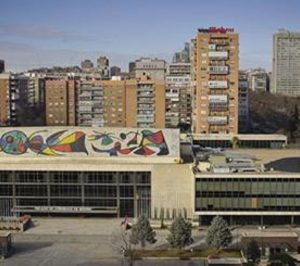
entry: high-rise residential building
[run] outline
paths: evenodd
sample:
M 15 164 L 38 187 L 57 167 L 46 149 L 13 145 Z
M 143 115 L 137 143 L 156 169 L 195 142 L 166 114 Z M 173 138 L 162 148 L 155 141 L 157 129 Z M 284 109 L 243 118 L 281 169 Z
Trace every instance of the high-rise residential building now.
M 166 101 L 165 106 L 166 110 L 165 115 L 165 126 L 168 128 L 173 128 L 177 127 L 181 124 L 186 124 L 191 125 L 192 103 L 192 93 L 191 76 L 186 74 L 184 75 L 166 75 L 166 92 L 165 99 Z
M 110 77 L 110 76 L 109 59 L 105 56 L 100 56 L 97 60 L 97 70 L 101 75 L 102 79 L 109 79 Z
M 6 72 L 5 71 L 5 61 L 4 60 L 0 60 L 0 73 Z
M 100 81 L 100 83 L 103 88 L 103 109 L 104 125 L 112 127 L 144 127 L 165 128 L 165 86 L 163 81 L 155 81 L 144 77 L 140 79 L 122 80 L 114 80 Z
M 126 125 L 127 127 L 164 128 L 165 126 L 165 85 L 164 81 L 158 80 L 149 79 L 148 77 L 144 76 L 136 80 L 130 80 L 126 81 Z
M 300 96 L 300 36 L 300 32 L 292 32 L 284 30 L 280 30 L 280 31 L 273 35 L 273 60 L 272 83 L 272 93 L 276 93 L 281 94 L 292 96 Z
M 167 68 L 166 61 L 162 59 L 154 58 L 155 59 L 149 58 L 141 58 L 135 61 L 135 78 L 139 78 L 143 76 L 147 76 L 151 78 L 153 80 L 158 80 L 163 81 L 165 80 L 166 68 Z
M 94 65 L 92 61 L 88 59 L 85 59 L 85 60 L 81 62 L 81 68 L 83 72 L 90 73 L 94 71 Z
M 10 125 L 13 126 L 20 126 L 26 124 L 26 121 L 28 121 L 29 115 L 27 114 L 28 102 L 28 82 L 29 78 L 23 75 L 14 74 L 10 74 L 9 76 L 10 80 L 10 99 L 11 103 L 10 112 Z
M 44 106 L 45 98 L 45 79 L 43 76 L 36 73 L 26 73 L 25 76 L 28 77 L 27 96 L 27 101 L 26 105 L 29 107 L 40 107 Z
M 111 76 L 120 76 L 121 72 L 121 68 L 117 66 L 113 66 L 110 68 L 110 72 Z
M 195 87 L 193 109 L 193 132 L 206 134 L 211 133 L 236 134 L 238 131 L 238 81 L 239 59 L 239 35 L 231 28 L 222 28 L 211 27 L 207 29 L 199 29 L 196 37 L 193 43 L 193 74 L 193 78 L 195 82 Z
M 177 127 L 181 124 L 186 124 L 191 125 L 192 103 L 192 91 L 191 68 L 191 63 L 172 63 L 168 65 L 168 73 L 166 76 L 166 112 L 165 116 L 166 120 L 166 127 Z
M 103 80 L 98 83 L 103 87 L 103 111 L 104 125 L 110 127 L 122 127 L 126 126 L 126 117 L 127 113 L 126 108 L 126 84 L 124 80 Z
M 1 108 L 0 115 L 0 124 L 6 125 L 17 126 L 24 126 L 28 125 L 33 126 L 40 126 L 44 125 L 44 79 L 39 77 L 34 77 L 28 74 L 18 74 L 4 73 L 0 75 L 0 96 L 1 100 L 0 104 Z
M 247 133 L 249 130 L 249 85 L 248 76 L 246 71 L 239 71 L 239 119 L 238 123 L 239 129 L 238 128 L 239 133 Z
M 45 87 L 46 123 L 47 126 L 72 126 L 76 125 L 76 95 L 78 88 L 79 84 L 79 80 L 69 79 L 54 79 L 50 80 L 46 80 Z
M 78 92 L 77 97 L 77 102 L 76 106 L 77 108 L 76 112 L 77 120 L 77 125 L 82 126 L 104 126 L 103 107 L 103 88 L 101 85 L 97 85 L 93 82 L 89 81 L 81 82 Z
M 0 74 L 0 127 L 3 126 L 9 126 L 10 124 L 10 108 L 11 104 L 10 97 L 10 75 L 8 74 Z
M 178 52 L 175 53 L 172 60 L 173 63 L 189 63 L 190 61 L 190 44 L 191 43 L 187 42 L 186 41 L 184 49 L 182 51 Z
M 247 72 L 249 85 L 249 89 L 250 89 L 253 91 L 260 92 L 264 92 L 269 91 L 269 79 L 268 74 L 264 69 L 260 69 L 252 69 Z

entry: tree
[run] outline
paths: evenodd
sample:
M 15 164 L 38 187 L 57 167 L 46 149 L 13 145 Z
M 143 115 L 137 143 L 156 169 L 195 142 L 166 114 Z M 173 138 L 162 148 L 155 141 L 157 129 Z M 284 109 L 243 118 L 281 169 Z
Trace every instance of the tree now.
M 151 244 L 155 243 L 156 241 L 155 237 L 156 235 L 155 231 L 153 231 L 149 221 L 146 216 L 143 215 L 139 217 L 137 222 L 136 224 L 132 226 L 130 238 L 130 242 L 135 245 L 139 244 L 143 247 L 145 247 L 146 243 L 147 242 Z
M 191 244 L 193 241 L 192 236 L 191 238 L 192 232 L 192 224 L 181 217 L 177 217 L 174 221 L 171 226 L 170 231 L 170 235 L 168 235 L 167 240 L 171 246 L 171 247 L 176 248 L 182 248 L 186 246 Z
M 123 260 L 126 265 L 132 266 L 134 262 L 133 253 L 130 241 L 130 235 L 129 230 L 126 229 L 126 226 L 119 226 L 121 227 L 117 229 L 112 232 L 110 241 L 112 249 L 115 252 L 119 255 L 120 253 L 123 257 Z
M 240 141 L 238 137 L 236 136 L 234 136 L 231 141 L 232 145 L 232 148 L 235 149 L 239 148 L 240 146 Z
M 231 243 L 232 239 L 232 235 L 227 223 L 223 218 L 219 216 L 215 216 L 212 221 L 207 233 L 206 240 L 207 243 L 209 247 L 218 249 L 226 247 Z
M 251 241 L 247 243 L 245 254 L 249 262 L 258 263 L 260 259 L 260 252 L 258 244 L 255 240 L 251 240 Z

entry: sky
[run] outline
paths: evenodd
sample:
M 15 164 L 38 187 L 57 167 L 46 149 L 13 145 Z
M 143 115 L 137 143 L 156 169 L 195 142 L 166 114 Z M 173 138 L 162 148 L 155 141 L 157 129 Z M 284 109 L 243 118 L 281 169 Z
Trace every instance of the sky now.
M 300 0 L 148 0 L 0 0 L 0 58 L 6 60 L 6 70 L 11 71 L 22 71 L 28 69 L 46 66 L 61 65 L 79 65 L 83 59 L 90 58 L 95 64 L 97 56 L 104 55 L 110 57 L 110 65 L 120 65 L 123 71 L 128 70 L 128 62 L 143 56 L 159 57 L 170 61 L 174 52 L 181 50 L 185 42 L 195 37 L 198 28 L 203 28 L 213 26 L 233 27 L 240 36 L 240 68 L 261 67 L 271 70 L 272 58 L 272 36 L 278 29 L 283 28 L 293 31 L 300 31 Z

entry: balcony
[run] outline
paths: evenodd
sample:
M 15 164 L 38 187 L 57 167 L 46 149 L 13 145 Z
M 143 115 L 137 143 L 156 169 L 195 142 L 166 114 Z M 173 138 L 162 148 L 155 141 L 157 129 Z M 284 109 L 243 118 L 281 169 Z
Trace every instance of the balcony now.
M 228 99 L 227 95 L 209 95 L 208 98 L 210 104 L 226 104 L 228 103 Z
M 226 125 L 228 123 L 228 119 L 227 116 L 209 116 L 208 119 L 208 123 L 211 125 Z
M 152 97 L 153 98 L 147 97 L 149 98 L 142 97 L 137 99 L 137 103 L 149 103 L 147 104 L 151 103 L 154 103 L 154 98 Z
M 226 51 L 209 51 L 208 55 L 210 59 L 217 60 L 224 60 L 228 59 L 228 52 Z
M 208 81 L 208 87 L 211 89 L 227 89 L 228 87 L 228 81 L 226 80 L 212 80 Z
M 209 66 L 209 73 L 212 74 L 228 74 L 229 72 L 229 67 L 227 66 Z

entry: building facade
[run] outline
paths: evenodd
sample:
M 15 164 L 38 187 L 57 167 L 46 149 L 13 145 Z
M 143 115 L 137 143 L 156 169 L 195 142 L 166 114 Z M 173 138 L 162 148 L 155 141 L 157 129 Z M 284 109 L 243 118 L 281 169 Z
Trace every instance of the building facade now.
M 113 66 L 110 68 L 110 72 L 111 76 L 120 76 L 121 72 L 121 68 L 117 66 Z
M 173 57 L 172 59 L 172 63 L 190 63 L 190 43 L 188 42 L 186 42 L 183 50 L 179 52 L 176 52 Z
M 94 70 L 94 65 L 92 61 L 88 59 L 85 59 L 85 60 L 81 62 L 81 67 L 82 71 L 88 73 L 92 73 Z
M 76 96 L 77 97 L 76 106 L 76 113 L 77 125 L 82 126 L 104 126 L 104 116 L 103 105 L 104 97 L 103 87 L 99 85 L 95 85 L 91 82 L 81 82 L 80 87 Z
M 145 77 L 134 80 L 130 80 L 126 81 L 126 126 L 131 127 L 144 127 L 165 128 L 165 83 L 161 81 L 149 79 Z
M 253 90 L 251 91 L 262 92 L 268 92 L 269 90 L 269 77 L 267 72 L 263 69 L 252 69 L 247 73 L 248 75 L 249 89 Z
M 232 29 L 212 27 L 208 29 L 199 29 L 193 45 L 193 74 L 195 85 L 193 115 L 193 132 L 198 133 L 225 133 L 229 134 L 238 132 L 238 81 L 239 59 L 239 35 Z
M 79 80 L 69 79 L 47 79 L 45 82 L 45 102 L 46 126 L 76 126 L 76 95 L 78 88 L 79 84 Z
M 239 71 L 239 109 L 238 124 L 239 128 L 238 129 L 239 133 L 247 133 L 249 129 L 249 83 L 247 73 L 246 71 Z
M 155 58 L 154 59 L 148 58 L 141 58 L 135 61 L 135 76 L 136 78 L 140 78 L 144 76 L 147 76 L 154 80 L 164 81 L 167 67 L 166 65 L 166 61 L 161 59 Z
M 282 30 L 273 35 L 273 60 L 272 83 L 272 93 L 285 94 L 283 95 L 295 96 L 295 97 L 300 95 L 300 78 L 299 74 L 300 70 L 300 32 L 293 32 Z
M 0 130 L 1 139 L 14 138 L 14 144 L 27 140 L 28 146 L 15 150 L 12 145 L 5 145 L 1 140 L 0 185 L 0 199 L 12 207 L 10 212 L 20 214 L 69 214 L 78 215 L 83 214 L 122 217 L 137 217 L 142 214 L 152 217 L 155 209 L 168 208 L 171 212 L 174 208 L 178 212 L 186 208 L 190 218 L 192 214 L 191 205 L 192 197 L 185 197 L 192 189 L 191 182 L 180 183 L 186 180 L 192 181 L 188 165 L 178 165 L 179 151 L 179 130 L 161 129 L 153 129 L 81 127 L 47 127 L 45 128 L 4 128 Z M 165 183 L 170 183 L 163 192 L 159 187 L 165 187 Z M 42 145 L 37 145 L 38 141 L 48 140 Z M 165 175 L 169 171 L 171 175 Z
M 192 96 L 191 75 L 166 75 L 166 94 L 165 99 L 166 101 L 165 106 L 166 110 L 165 115 L 165 126 L 168 128 L 175 128 L 182 124 L 186 124 L 190 126 L 191 125 L 192 105 Z
M 100 73 L 102 79 L 109 79 L 111 75 L 110 76 L 109 59 L 105 56 L 100 56 L 97 60 L 97 69 L 98 73 Z
M 0 60 L 0 73 L 6 72 L 5 71 L 5 61 L 4 60 Z
M 10 79 L 9 74 L 0 74 L 0 126 L 9 126 L 10 124 L 10 108 L 11 104 L 10 95 Z
M 216 174 L 197 176 L 195 183 L 195 213 L 201 215 L 200 224 L 209 224 L 213 216 L 220 215 L 229 218 L 230 224 L 272 224 L 276 223 L 283 224 L 291 224 L 300 222 L 300 199 L 299 195 L 300 187 L 300 178 L 299 174 L 279 174 L 233 174 L 229 175 L 223 174 Z

